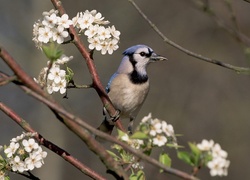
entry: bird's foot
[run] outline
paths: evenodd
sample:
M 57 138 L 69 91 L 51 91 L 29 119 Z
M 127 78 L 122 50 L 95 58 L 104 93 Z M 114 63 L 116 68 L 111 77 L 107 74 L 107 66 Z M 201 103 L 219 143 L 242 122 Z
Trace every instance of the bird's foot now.
M 110 117 L 110 121 L 115 122 L 120 118 L 121 111 L 117 109 L 114 115 Z

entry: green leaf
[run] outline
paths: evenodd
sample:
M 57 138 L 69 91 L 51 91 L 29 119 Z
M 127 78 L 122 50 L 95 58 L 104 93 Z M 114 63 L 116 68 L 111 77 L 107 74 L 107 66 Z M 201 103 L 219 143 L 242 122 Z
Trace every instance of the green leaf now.
M 167 143 L 166 146 L 172 148 L 176 148 L 176 149 L 180 148 L 184 148 L 185 147 L 177 144 L 169 143 Z
M 199 150 L 196 144 L 192 143 L 189 142 L 189 146 L 191 150 L 192 157 L 191 159 L 195 167 L 196 166 L 198 167 L 200 165 L 201 155 L 202 154 L 201 150 Z
M 69 82 L 73 79 L 74 73 L 72 69 L 68 67 L 66 69 L 67 72 L 66 77 L 67 82 Z
M 159 162 L 160 162 L 166 166 L 169 167 L 171 167 L 171 158 L 167 155 L 169 154 L 163 153 L 161 153 L 159 157 Z M 162 170 L 159 171 L 162 172 Z
M 129 138 L 134 139 L 147 139 L 148 138 L 147 134 L 146 134 L 142 132 L 138 131 L 139 132 L 136 132 Z
M 45 45 L 42 46 L 42 49 L 46 56 L 49 60 L 54 61 L 61 57 L 61 56 L 63 53 L 63 51 L 58 48 L 59 47 L 54 45 L 56 44 L 52 43 L 49 43 L 51 44 L 47 46 Z
M 121 158 L 111 151 L 107 150 L 107 151 L 117 162 L 120 158 L 121 160 Z
M 194 165 L 192 161 L 192 158 L 189 152 L 183 151 L 178 151 L 177 153 L 177 157 L 181 160 L 188 164 L 192 166 Z
M 0 154 L 0 162 L 4 161 L 4 159 Z
M 192 143 L 188 142 L 190 143 L 188 143 L 191 150 L 193 154 L 198 155 L 202 154 L 201 153 L 201 152 L 198 148 L 196 144 Z
M 134 173 L 131 174 L 129 178 L 129 180 L 145 180 L 146 179 L 145 176 L 144 172 L 141 170 L 139 170 L 136 174 Z

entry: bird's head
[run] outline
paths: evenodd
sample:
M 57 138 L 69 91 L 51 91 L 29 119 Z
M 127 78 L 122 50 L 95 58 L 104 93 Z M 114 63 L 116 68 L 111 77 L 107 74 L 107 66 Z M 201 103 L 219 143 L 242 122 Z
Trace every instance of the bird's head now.
M 148 63 L 160 61 L 166 60 L 168 59 L 164 57 L 156 54 L 151 48 L 145 45 L 136 45 L 126 49 L 123 53 L 124 57 L 120 67 L 119 69 L 123 71 L 126 70 L 127 72 L 132 71 L 136 69 L 139 72 L 143 74 L 146 74 L 146 68 Z

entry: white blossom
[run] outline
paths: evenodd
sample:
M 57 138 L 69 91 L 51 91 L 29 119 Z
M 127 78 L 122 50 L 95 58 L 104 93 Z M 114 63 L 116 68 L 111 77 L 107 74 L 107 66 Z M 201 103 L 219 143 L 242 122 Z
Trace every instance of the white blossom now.
M 65 64 L 69 62 L 69 61 L 73 59 L 73 56 L 69 56 L 69 57 L 63 54 L 59 59 L 57 59 L 55 63 L 57 64 L 61 64 L 59 65 L 64 64 Z
M 12 141 L 16 141 L 15 142 L 11 142 L 9 147 L 5 149 L 5 153 L 7 154 L 7 158 L 6 161 L 11 169 L 12 171 L 16 172 L 16 171 L 21 173 L 25 171 L 32 170 L 35 168 L 40 168 L 44 163 L 44 158 L 46 158 L 47 154 L 48 153 L 42 150 L 42 149 L 35 140 L 34 138 L 31 138 L 36 134 L 32 133 L 23 133 L 22 135 L 12 139 Z
M 168 136 L 174 136 L 174 130 L 172 125 L 170 124 L 168 124 L 164 121 L 162 121 L 162 131 Z
M 88 29 L 86 30 L 84 34 L 89 38 L 90 38 L 94 37 L 97 33 L 99 28 L 99 25 L 90 25 Z
M 45 28 L 41 27 L 38 29 L 39 36 L 38 34 L 38 41 L 42 42 L 43 43 L 48 43 L 50 39 L 52 36 L 52 32 L 50 28 L 48 27 L 43 27 Z
M 58 14 L 58 10 L 52 9 L 48 12 L 46 12 L 46 11 L 41 14 L 44 16 L 49 16 L 53 14 L 57 14 L 56 15 Z
M 142 121 L 141 119 L 141 124 L 149 122 L 152 118 L 152 114 L 150 113 L 149 112 L 148 116 L 143 117 Z
M 25 159 L 25 163 L 27 167 L 28 170 L 33 170 L 35 168 L 39 168 L 41 167 L 43 163 L 41 155 L 39 155 L 34 152 L 35 153 L 31 153 L 28 158 Z
M 69 36 L 68 30 L 67 32 L 62 26 L 59 26 L 55 29 L 54 27 L 53 32 L 53 41 L 55 41 L 59 44 L 62 44 L 63 43 L 65 38 Z
M 69 26 L 73 24 L 72 20 L 70 20 L 68 15 L 66 14 L 64 14 L 60 17 L 58 17 L 58 25 L 63 27 L 64 28 L 69 28 Z
M 23 172 L 26 171 L 25 163 L 22 161 L 21 160 L 19 156 L 15 156 L 15 157 L 10 163 L 11 167 L 13 171 Z
M 158 134 L 162 133 L 162 124 L 160 120 L 156 119 L 152 120 L 151 124 L 151 128 L 149 134 L 152 136 L 156 136 Z
M 58 83 L 54 82 L 52 84 L 52 88 L 54 92 L 58 92 L 58 91 L 62 94 L 64 94 L 66 91 L 66 85 L 67 83 L 65 78 L 63 79 L 61 79 Z
M 23 145 L 26 151 L 27 152 L 31 152 L 34 148 L 34 150 L 38 148 L 39 146 L 35 141 L 33 138 L 31 138 L 28 140 L 24 139 L 22 142 Z
M 206 152 L 211 156 L 212 160 L 207 163 L 207 166 L 210 170 L 210 175 L 213 176 L 227 176 L 228 172 L 228 168 L 230 164 L 230 161 L 226 159 L 228 155 L 228 153 L 222 149 L 221 150 L 221 146 L 217 143 L 215 144 L 213 140 L 211 140 L 209 141 L 204 139 L 200 144 L 197 144 L 197 147 L 202 151 Z
M 42 20 L 42 24 L 46 27 L 52 28 L 56 26 L 58 21 L 58 16 L 54 13 L 53 13 L 49 15 L 44 17 L 43 22 Z
M 91 13 L 94 17 L 94 23 L 99 24 L 105 24 L 103 25 L 108 24 L 109 24 L 109 21 L 103 21 L 104 17 L 102 17 L 102 14 L 98 12 L 97 14 L 96 10 L 93 14 L 93 10 Z
M 203 141 L 199 144 L 197 144 L 197 147 L 202 151 L 210 151 L 214 145 L 214 141 L 212 140 L 209 141 L 204 139 L 205 140 L 201 140 Z
M 166 144 L 167 143 L 167 139 L 166 136 L 160 135 L 155 135 L 157 136 L 153 138 L 153 145 L 159 146 L 160 147 Z
M 119 32 L 121 31 L 116 30 L 115 27 L 116 26 L 112 26 L 108 28 L 113 37 L 117 39 L 118 41 L 119 39 L 119 37 L 121 33 Z
M 208 166 L 209 169 L 210 167 L 210 175 L 213 176 L 227 176 L 228 172 L 227 170 L 230 164 L 231 163 L 227 160 L 223 158 L 214 158 L 213 160 L 208 162 L 207 166 Z
M 220 145 L 217 143 L 213 146 L 212 151 L 212 155 L 214 158 L 218 157 L 227 158 L 228 154 L 226 151 L 222 150 Z
M 107 29 L 103 26 L 99 26 L 98 30 L 97 31 L 98 36 L 100 40 L 110 39 L 109 38 L 111 37 L 111 33 L 110 33 L 109 29 Z
M 102 45 L 100 39 L 97 37 L 92 37 L 94 38 L 89 38 L 88 41 L 90 44 L 89 45 L 89 49 L 94 50 L 92 49 L 97 49 L 95 50 L 100 51 L 102 49 Z
M 0 171 L 0 180 L 5 180 L 5 172 L 1 170 Z
M 20 146 L 19 143 L 11 142 L 8 148 L 5 149 L 4 152 L 6 154 L 8 158 L 12 157 L 13 155 L 19 147 Z
M 59 66 L 53 66 L 55 67 L 51 67 L 51 68 L 48 75 L 48 79 L 55 82 L 55 83 L 59 83 L 61 80 L 65 78 L 66 72 L 65 70 L 61 70 Z
M 114 51 L 118 49 L 120 47 L 116 44 L 118 44 L 118 40 L 117 39 L 113 39 L 110 41 L 109 42 L 107 46 L 107 48 L 108 54 L 112 54 L 113 52 Z
M 128 135 L 129 134 L 124 134 L 123 137 L 122 135 L 120 139 L 123 141 L 128 142 L 130 139 Z
M 85 13 L 83 15 L 79 17 L 77 23 L 78 21 L 79 27 L 82 31 L 83 30 L 87 28 L 94 22 L 94 18 L 91 14 Z

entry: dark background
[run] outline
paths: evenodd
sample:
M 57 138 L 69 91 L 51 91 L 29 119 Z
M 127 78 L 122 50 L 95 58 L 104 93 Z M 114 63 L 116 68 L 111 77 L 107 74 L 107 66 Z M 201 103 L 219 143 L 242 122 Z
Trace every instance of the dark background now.
M 162 39 L 156 34 L 128 1 L 106 0 L 77 0 L 73 1 L 63 0 L 63 5 L 71 18 L 81 11 L 96 9 L 121 32 L 120 47 L 113 55 L 102 56 L 99 52 L 95 52 L 95 63 L 102 81 L 105 86 L 110 77 L 116 70 L 120 62 L 123 50 L 135 44 L 146 44 L 153 48 L 156 53 L 166 56 L 170 61 L 153 64 L 148 68 L 151 85 L 150 93 L 137 118 L 137 122 L 151 111 L 153 116 L 164 120 L 173 125 L 176 133 L 184 135 L 179 138 L 179 143 L 186 146 L 186 141 L 199 142 L 203 139 L 213 139 L 217 142 L 228 152 L 231 163 L 228 176 L 223 178 L 211 178 L 208 169 L 202 169 L 198 175 L 201 179 L 250 179 L 249 162 L 250 143 L 249 139 L 250 115 L 249 108 L 250 104 L 249 81 L 249 76 L 236 73 L 230 70 L 195 59 L 164 43 Z M 219 59 L 224 62 L 240 66 L 248 66 L 249 62 L 245 55 L 243 45 L 226 31 L 218 26 L 210 16 L 196 7 L 192 1 L 186 0 L 138 0 L 137 3 L 148 16 L 167 37 L 184 47 L 190 50 L 208 57 Z M 5 47 L 25 70 L 31 76 L 36 77 L 42 67 L 46 65 L 46 58 L 40 51 L 36 49 L 32 40 L 32 27 L 34 22 L 41 17 L 42 11 L 48 11 L 53 8 L 51 1 L 17 0 L 8 1 L 0 0 L 0 44 Z M 7 104 L 25 119 L 39 132 L 46 138 L 65 149 L 84 163 L 111 179 L 111 177 L 105 174 L 105 167 L 93 153 L 89 151 L 83 142 L 58 121 L 47 107 L 24 93 L 17 87 L 11 84 L 0 88 L 0 100 Z M 68 93 L 69 99 L 64 99 L 58 94 L 53 95 L 65 108 L 88 121 L 88 123 L 96 127 L 102 122 L 102 105 L 94 89 L 82 90 L 71 89 Z M 45 160 L 45 165 L 33 173 L 43 180 L 90 179 L 58 156 L 50 152 Z M 74 58 L 69 64 L 76 74 L 75 81 L 79 84 L 89 84 L 91 80 L 84 61 L 73 45 L 64 45 L 65 54 Z M 250 4 L 240 0 L 232 0 L 232 6 L 236 15 L 238 24 L 242 33 L 250 36 Z M 10 139 L 20 134 L 23 130 L 0 111 L 0 145 L 9 144 Z M 224 1 L 211 0 L 211 6 L 219 17 L 229 26 L 235 27 L 230 19 L 231 14 L 225 5 Z M 173 150 L 167 149 L 173 159 L 173 167 L 188 172 L 192 171 L 190 167 L 176 159 L 176 155 Z M 149 179 L 160 179 L 164 177 L 150 165 L 146 165 L 146 174 Z M 0 60 L 0 70 L 13 74 L 4 63 Z M 24 179 L 19 176 L 11 174 L 11 179 Z M 167 179 L 179 179 L 169 174 Z

